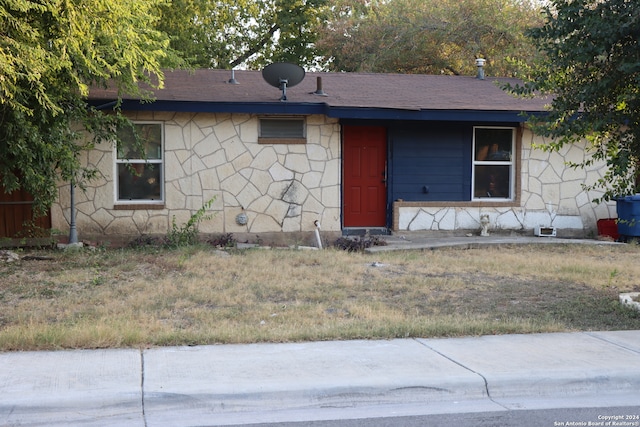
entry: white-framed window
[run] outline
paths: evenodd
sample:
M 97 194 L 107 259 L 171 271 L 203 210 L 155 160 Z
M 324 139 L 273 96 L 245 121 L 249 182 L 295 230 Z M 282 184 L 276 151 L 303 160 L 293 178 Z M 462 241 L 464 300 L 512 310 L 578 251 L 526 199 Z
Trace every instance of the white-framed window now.
M 142 141 L 144 149 L 144 154 L 136 149 L 133 129 L 127 127 L 118 130 L 118 135 L 121 141 L 120 145 L 116 150 L 116 178 L 115 185 L 116 203 L 154 203 L 163 202 L 164 186 L 163 160 L 164 134 L 163 124 L 158 122 L 135 122 L 134 126 L 138 135 Z
M 474 127 L 473 138 L 472 190 L 472 200 L 489 199 L 496 201 L 505 200 L 513 200 L 515 191 L 515 166 L 516 134 L 515 128 L 503 127 Z
M 306 143 L 306 122 L 304 117 L 259 117 L 259 142 L 268 144 L 279 143 L 287 143 L 291 144 L 300 143 Z

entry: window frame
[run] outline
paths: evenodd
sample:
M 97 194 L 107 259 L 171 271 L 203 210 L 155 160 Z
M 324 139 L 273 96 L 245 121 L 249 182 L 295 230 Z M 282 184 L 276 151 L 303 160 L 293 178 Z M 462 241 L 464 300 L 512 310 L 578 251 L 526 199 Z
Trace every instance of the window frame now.
M 517 132 L 517 128 L 508 126 L 473 126 L 472 146 L 471 179 L 471 183 L 470 194 L 472 202 L 482 202 L 486 203 L 493 202 L 504 202 L 508 203 L 516 201 L 517 197 L 517 187 L 516 183 L 517 173 L 517 159 L 518 153 Z M 488 129 L 511 130 L 511 147 L 509 160 L 476 160 L 476 151 L 477 140 L 476 129 Z M 508 197 L 476 197 L 475 192 L 476 187 L 477 171 L 478 166 L 482 167 L 491 166 L 500 166 L 509 167 L 508 179 L 509 177 Z
M 145 159 L 140 158 L 128 159 L 119 157 L 118 148 L 114 143 L 114 208 L 119 209 L 131 209 L 142 208 L 144 209 L 163 208 L 165 201 L 165 131 L 164 122 L 158 121 L 143 121 L 135 120 L 131 122 L 134 126 L 143 125 L 158 125 L 160 128 L 160 144 L 159 159 L 153 159 L 149 158 Z M 138 164 L 151 164 L 159 169 L 159 175 L 160 195 L 159 199 L 121 199 L 119 192 L 120 177 L 119 174 L 119 166 L 124 164 L 129 164 L 133 165 Z
M 307 123 L 306 116 L 258 116 L 258 142 L 261 144 L 306 144 L 307 140 Z M 262 124 L 266 121 L 271 122 L 300 121 L 302 124 L 302 130 L 301 135 L 295 137 L 277 136 L 265 136 L 263 133 L 263 128 Z

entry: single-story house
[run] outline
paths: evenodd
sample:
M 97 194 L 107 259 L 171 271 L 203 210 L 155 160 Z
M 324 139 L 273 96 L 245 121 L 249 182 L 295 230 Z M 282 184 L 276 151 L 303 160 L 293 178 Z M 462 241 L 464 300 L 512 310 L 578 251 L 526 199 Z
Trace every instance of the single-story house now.
M 265 240 L 284 235 L 296 240 L 312 236 L 318 225 L 323 233 L 347 235 L 360 231 L 478 233 L 481 227 L 481 216 L 489 215 L 489 231 L 533 233 L 537 227 L 555 227 L 559 236 L 583 237 L 596 234 L 597 219 L 615 217 L 615 204 L 592 204 L 593 196 L 582 187 L 603 177 L 605 165 L 595 165 L 585 170 L 566 167 L 566 161 L 582 161 L 588 154 L 584 146 L 574 145 L 553 153 L 534 148 L 545 140 L 531 132 L 522 113 L 544 114 L 547 98 L 522 99 L 511 96 L 500 88 L 496 79 L 468 76 L 309 72 L 300 83 L 283 91 L 267 83 L 260 71 L 204 70 L 166 72 L 165 88 L 155 91 L 154 103 L 125 98 L 121 108 L 132 119 L 147 142 L 146 159 L 123 146 L 118 152 L 113 144 L 104 144 L 85 154 L 82 162 L 99 170 L 99 178 L 86 184 L 86 191 L 76 191 L 76 225 L 80 238 L 110 240 L 166 233 L 174 222 L 181 224 L 213 197 L 212 218 L 200 224 L 201 233 L 227 233 Z M 51 210 L 51 228 L 69 231 L 70 201 L 69 183 L 61 183 L 59 200 Z M 113 90 L 92 90 L 89 102 L 108 112 L 116 99 Z

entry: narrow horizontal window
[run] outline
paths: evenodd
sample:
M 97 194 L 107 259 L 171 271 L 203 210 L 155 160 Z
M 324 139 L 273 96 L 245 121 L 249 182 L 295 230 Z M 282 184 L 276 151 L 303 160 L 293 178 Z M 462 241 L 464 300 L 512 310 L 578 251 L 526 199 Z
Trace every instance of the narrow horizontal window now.
M 260 118 L 259 123 L 259 142 L 264 143 L 305 143 L 306 139 L 305 118 Z

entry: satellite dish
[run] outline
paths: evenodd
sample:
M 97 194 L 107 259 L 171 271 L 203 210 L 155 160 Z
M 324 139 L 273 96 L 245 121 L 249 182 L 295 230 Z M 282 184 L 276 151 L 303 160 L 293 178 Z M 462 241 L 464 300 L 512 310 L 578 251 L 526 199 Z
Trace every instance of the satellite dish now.
M 286 91 L 287 87 L 293 87 L 302 81 L 305 76 L 305 72 L 303 68 L 295 64 L 289 63 L 272 63 L 264 68 L 262 71 L 262 76 L 267 83 L 282 90 L 282 94 L 281 101 L 287 101 Z

